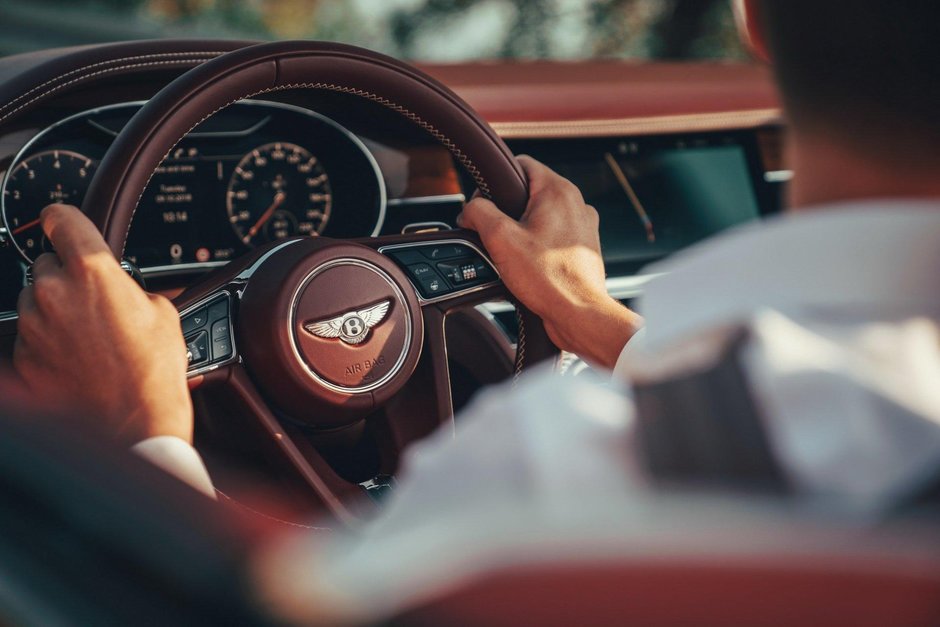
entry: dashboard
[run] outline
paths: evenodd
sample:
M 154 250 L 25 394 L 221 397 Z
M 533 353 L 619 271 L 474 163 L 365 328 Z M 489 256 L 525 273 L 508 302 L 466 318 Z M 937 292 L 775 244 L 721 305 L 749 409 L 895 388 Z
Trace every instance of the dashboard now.
M 171 294 L 190 284 L 196 275 L 222 265 L 264 243 L 292 236 L 355 238 L 451 228 L 474 184 L 445 148 L 392 113 L 341 97 L 299 93 L 234 103 L 196 126 L 165 158 L 143 193 L 130 228 L 125 257 L 140 268 L 149 288 Z M 780 165 L 780 126 L 753 116 L 731 125 L 723 113 L 716 128 L 695 129 L 697 123 L 649 130 L 644 118 L 630 119 L 597 133 L 579 123 L 577 133 L 556 132 L 555 124 L 500 122 L 502 104 L 512 100 L 515 79 L 503 85 L 498 74 L 484 79 L 500 83 L 500 98 L 488 117 L 514 153 L 532 155 L 575 183 L 600 216 L 602 246 L 610 282 L 627 284 L 646 265 L 719 231 L 779 211 L 784 170 Z M 161 81 L 134 83 L 134 76 L 109 83 L 110 88 L 71 93 L 0 131 L 0 315 L 11 316 L 31 262 L 49 247 L 38 224 L 39 211 L 52 201 L 81 205 L 97 166 L 116 136 Z M 441 76 L 461 91 L 463 75 Z M 632 288 L 616 295 L 626 300 L 638 291 Z M 486 90 L 476 106 L 489 107 Z

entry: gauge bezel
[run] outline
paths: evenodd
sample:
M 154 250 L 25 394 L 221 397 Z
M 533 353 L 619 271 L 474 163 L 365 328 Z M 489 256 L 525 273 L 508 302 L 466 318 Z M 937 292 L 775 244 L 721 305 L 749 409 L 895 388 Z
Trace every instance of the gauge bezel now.
M 36 261 L 28 254 L 20 244 L 7 218 L 7 208 L 6 203 L 8 183 L 18 169 L 32 159 L 50 153 L 63 153 L 76 157 L 80 157 L 97 166 L 97 162 L 93 158 L 71 149 L 48 148 L 33 153 L 18 161 L 12 161 L 10 166 L 4 173 L 2 184 L 0 184 L 0 219 L 7 240 L 12 243 L 20 255 L 29 265 Z M 45 252 L 41 250 L 35 256 L 37 257 Z
M 236 183 L 236 178 L 240 176 L 239 182 L 243 185 L 248 181 L 240 171 L 246 171 L 245 163 L 253 156 L 272 149 L 277 150 L 278 146 L 287 147 L 292 151 L 298 151 L 316 162 L 310 167 L 318 166 L 323 176 L 329 196 L 326 202 L 322 224 L 319 230 L 314 229 L 310 234 L 298 232 L 292 235 L 301 235 L 320 236 L 328 226 L 333 213 L 332 186 L 329 175 L 320 162 L 320 158 L 307 148 L 293 141 L 273 141 L 259 145 L 243 155 L 231 174 L 226 188 L 225 205 L 230 225 L 237 237 L 243 241 L 246 246 L 252 247 L 269 242 L 274 240 L 263 240 L 257 243 L 251 241 L 250 228 L 248 233 L 243 233 L 243 225 L 235 218 L 235 205 L 238 201 L 233 190 Z M 253 177 L 257 175 L 257 164 L 251 168 Z M 270 221 L 254 234 L 257 235 L 265 230 Z M 299 219 L 291 209 L 287 212 Z M 275 210 L 270 217 L 272 221 L 277 212 Z M 285 236 L 277 239 L 285 239 Z
M 346 138 L 363 156 L 374 174 L 378 192 L 378 205 L 377 218 L 369 237 L 375 237 L 380 234 L 386 218 L 387 204 L 387 193 L 384 176 L 375 157 L 362 140 L 348 129 L 329 117 L 307 108 L 292 104 L 260 99 L 244 99 L 231 104 L 226 109 L 237 106 L 258 106 L 284 110 L 307 116 L 333 128 Z M 88 109 L 74 113 L 42 129 L 30 138 L 15 154 L 0 183 L 0 225 L 4 229 L 7 239 L 12 242 L 20 255 L 28 265 L 33 261 L 24 253 L 13 235 L 6 218 L 5 192 L 10 173 L 33 154 L 32 149 L 38 144 L 61 127 L 81 119 L 124 108 L 139 108 L 147 102 L 138 100 L 111 104 Z M 165 276 L 170 268 L 177 268 L 183 272 L 191 272 L 200 268 L 210 269 L 221 265 L 218 261 L 197 262 L 180 263 L 170 266 L 164 265 L 144 266 L 140 267 L 141 273 L 147 275 L 156 272 Z M 282 141 L 295 143 L 309 150 L 302 142 L 292 138 L 286 138 Z M 198 138 L 204 133 L 197 132 L 187 134 L 186 138 Z M 112 130 L 101 127 L 103 131 L 117 135 Z M 97 164 L 101 158 L 89 157 Z M 225 197 L 220 200 L 224 212 Z M 50 143 L 49 150 L 54 149 L 54 144 Z M 47 148 L 41 148 L 37 152 L 44 152 Z

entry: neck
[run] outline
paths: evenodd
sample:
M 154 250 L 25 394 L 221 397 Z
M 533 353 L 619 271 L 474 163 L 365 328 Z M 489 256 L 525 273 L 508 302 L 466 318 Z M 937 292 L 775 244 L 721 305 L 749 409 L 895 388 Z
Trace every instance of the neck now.
M 893 159 L 882 154 L 864 154 L 829 139 L 793 133 L 788 142 L 788 159 L 795 173 L 788 191 L 790 207 L 795 210 L 836 202 L 884 198 L 940 199 L 940 180 L 935 176 L 938 169 L 935 156 L 925 156 L 921 162 L 913 158 Z

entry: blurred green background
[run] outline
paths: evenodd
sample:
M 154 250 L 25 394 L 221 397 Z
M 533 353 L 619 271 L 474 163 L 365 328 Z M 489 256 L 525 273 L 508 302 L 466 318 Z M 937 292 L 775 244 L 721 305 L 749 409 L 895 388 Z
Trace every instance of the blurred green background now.
M 210 37 L 264 39 L 326 39 L 361 45 L 415 61 L 444 62 L 505 58 L 544 59 L 625 58 L 685 59 L 690 58 L 742 59 L 746 56 L 736 35 L 729 0 L 169 0 L 0 0 L 0 51 L 3 55 L 50 47 L 131 39 L 170 37 Z

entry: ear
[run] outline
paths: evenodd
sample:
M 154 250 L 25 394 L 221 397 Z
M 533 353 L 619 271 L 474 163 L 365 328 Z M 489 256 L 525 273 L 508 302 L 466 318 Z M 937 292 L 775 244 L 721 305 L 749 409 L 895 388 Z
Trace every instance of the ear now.
M 736 22 L 741 38 L 753 56 L 761 61 L 769 63 L 771 58 L 761 18 L 761 12 L 760 0 L 732 0 Z

